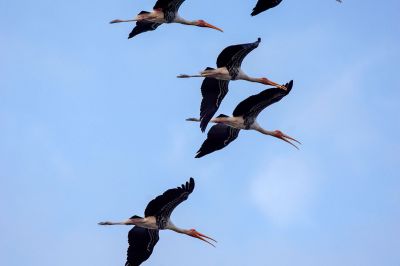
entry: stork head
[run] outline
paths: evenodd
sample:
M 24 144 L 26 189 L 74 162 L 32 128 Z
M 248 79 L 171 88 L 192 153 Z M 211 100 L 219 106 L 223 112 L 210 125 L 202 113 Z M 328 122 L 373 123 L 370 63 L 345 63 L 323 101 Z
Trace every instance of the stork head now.
M 297 149 L 300 149 L 292 142 L 295 142 L 299 144 L 301 144 L 300 142 L 293 138 L 289 136 L 278 130 L 276 130 L 272 132 L 272 136 L 273 136 L 282 140 L 288 143 L 293 146 Z
M 278 84 L 268 79 L 268 78 L 263 77 L 259 79 L 259 82 L 265 85 L 268 85 L 276 87 L 282 89 L 286 91 L 288 89 L 285 86 Z
M 195 25 L 199 27 L 206 27 L 210 28 L 223 32 L 223 30 L 215 26 L 210 24 L 203 20 L 196 20 L 194 24 Z
M 218 242 L 212 238 L 198 232 L 194 229 L 189 229 L 191 230 L 187 230 L 187 235 L 188 235 L 195 238 L 199 239 L 213 246 L 214 248 L 215 246 L 215 245 L 206 239 L 212 240 L 210 241 Z

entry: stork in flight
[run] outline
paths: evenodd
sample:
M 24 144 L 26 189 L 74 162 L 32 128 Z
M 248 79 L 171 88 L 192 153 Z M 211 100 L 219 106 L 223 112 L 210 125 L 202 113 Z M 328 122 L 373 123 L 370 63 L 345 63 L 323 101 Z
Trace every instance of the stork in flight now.
M 136 21 L 136 26 L 129 35 L 128 39 L 129 39 L 141 33 L 154 30 L 162 24 L 167 23 L 178 23 L 186 25 L 191 25 L 201 27 L 206 27 L 214 29 L 222 32 L 221 29 L 202 20 L 196 20 L 190 21 L 183 18 L 179 16 L 178 11 L 181 4 L 186 0 L 158 0 L 153 8 L 153 12 L 142 11 L 133 19 L 124 20 L 118 19 L 113 20 L 109 23 L 131 22 Z
M 251 16 L 254 16 L 259 14 L 271 8 L 273 8 L 280 4 L 283 1 L 281 0 L 258 0 L 258 1 L 251 14 Z M 342 3 L 342 0 L 335 0 L 338 2 Z
M 129 246 L 127 252 L 127 261 L 125 266 L 137 266 L 148 259 L 152 253 L 155 246 L 159 239 L 159 230 L 169 229 L 178 233 L 187 235 L 204 241 L 213 246 L 215 245 L 206 239 L 216 242 L 215 240 L 198 232 L 194 229 L 182 229 L 174 225 L 171 220 L 170 216 L 175 208 L 181 203 L 187 199 L 189 195 L 193 192 L 195 185 L 194 179 L 191 177 L 189 181 L 179 187 L 167 190 L 163 194 L 158 196 L 148 203 L 144 214 L 145 218 L 135 215 L 125 221 L 119 222 L 100 222 L 99 225 L 135 225 L 129 232 L 128 237 Z
M 229 80 L 243 80 L 274 86 L 286 90 L 286 87 L 280 85 L 264 77 L 260 78 L 251 77 L 244 73 L 241 67 L 243 59 L 253 50 L 258 47 L 258 46 L 261 41 L 260 37 L 256 42 L 229 46 L 224 49 L 219 55 L 217 59 L 217 69 L 215 69 L 208 67 L 198 75 L 191 75 L 181 74 L 177 78 L 205 77 L 201 86 L 201 90 L 203 97 L 201 104 L 200 117 L 200 127 L 202 132 L 204 132 L 210 120 L 217 111 L 222 101 L 228 92 Z
M 211 122 L 216 123 L 209 131 L 206 139 L 197 153 L 195 157 L 199 158 L 225 147 L 237 138 L 241 129 L 248 130 L 255 130 L 263 134 L 272 136 L 280 139 L 298 148 L 293 142 L 301 143 L 295 139 L 285 134 L 278 130 L 270 131 L 263 128 L 258 124 L 256 120 L 261 111 L 270 105 L 279 101 L 291 91 L 293 85 L 293 81 L 291 81 L 284 86 L 288 89 L 286 91 L 278 88 L 273 88 L 267 89 L 256 95 L 251 96 L 243 101 L 234 109 L 232 118 L 222 114 L 215 118 L 211 119 Z M 188 118 L 187 121 L 191 121 L 200 122 L 200 119 L 194 118 Z

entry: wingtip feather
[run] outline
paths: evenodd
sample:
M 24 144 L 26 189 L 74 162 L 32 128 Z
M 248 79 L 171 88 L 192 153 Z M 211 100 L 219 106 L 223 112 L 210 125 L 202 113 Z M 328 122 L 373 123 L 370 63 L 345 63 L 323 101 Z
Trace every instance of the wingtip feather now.
M 200 151 L 196 153 L 195 158 L 200 158 L 204 156 L 203 153 L 202 155 Z

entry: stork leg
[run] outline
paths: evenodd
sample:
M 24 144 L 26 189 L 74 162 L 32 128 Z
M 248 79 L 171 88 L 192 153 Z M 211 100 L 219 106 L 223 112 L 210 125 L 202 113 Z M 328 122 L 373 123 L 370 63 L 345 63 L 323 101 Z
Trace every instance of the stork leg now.
M 198 118 L 187 118 L 186 121 L 196 122 L 200 122 L 202 121 Z
M 178 78 L 184 78 L 199 77 L 203 77 L 203 75 L 193 75 L 181 74 L 176 77 Z
M 210 122 L 215 123 L 224 123 L 235 122 L 235 118 L 233 117 L 215 117 L 210 120 Z M 195 122 L 201 122 L 201 119 L 197 118 L 187 118 L 186 121 Z
M 115 19 L 111 21 L 110 20 L 110 24 L 125 22 L 131 22 L 138 21 L 138 19 L 123 20 L 119 19 Z
M 128 221 L 117 222 L 113 222 L 107 221 L 103 222 L 99 222 L 98 225 L 131 225 L 133 224 L 129 221 L 131 220 L 126 220 Z

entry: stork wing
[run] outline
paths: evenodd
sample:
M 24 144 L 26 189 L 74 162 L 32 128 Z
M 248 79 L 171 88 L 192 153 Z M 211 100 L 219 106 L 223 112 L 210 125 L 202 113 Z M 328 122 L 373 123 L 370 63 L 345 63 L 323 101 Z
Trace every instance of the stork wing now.
M 273 8 L 280 4 L 283 1 L 281 0 L 258 0 L 258 1 L 251 14 L 251 16 L 254 16 L 271 8 Z
M 233 112 L 233 116 L 237 117 L 242 116 L 245 120 L 250 117 L 256 118 L 262 110 L 270 105 L 279 101 L 291 91 L 293 84 L 293 80 L 288 83 L 284 85 L 287 89 L 286 91 L 279 88 L 275 88 L 267 89 L 258 94 L 249 97 L 243 101 L 235 108 Z
M 200 121 L 201 119 L 200 125 L 201 131 L 204 132 L 209 122 L 217 111 L 222 101 L 228 92 L 229 81 L 225 80 L 220 80 L 212 78 L 205 78 L 202 84 L 201 88 L 202 96 L 202 100 L 200 110 Z
M 169 217 L 175 208 L 181 203 L 187 199 L 189 195 L 193 192 L 195 184 L 194 179 L 190 177 L 190 180 L 184 184 L 179 187 L 165 191 L 163 194 L 150 201 L 146 208 L 145 213 L 145 217 L 152 216 L 156 216 Z
M 136 23 L 136 27 L 133 29 L 129 35 L 128 39 L 129 39 L 141 33 L 154 30 L 161 25 L 160 23 L 156 23 L 148 21 L 137 21 Z
M 125 266 L 138 266 L 149 258 L 152 254 L 153 250 L 159 239 L 159 230 L 148 229 L 136 226 L 129 231 L 128 237 L 128 241 L 129 245 L 127 252 L 127 260 Z
M 228 145 L 238 137 L 240 129 L 234 128 L 224 124 L 217 124 L 212 126 L 207 135 L 207 139 L 203 143 L 201 147 L 196 154 L 195 158 L 200 158 L 215 151 L 222 149 Z
M 261 41 L 260 37 L 256 42 L 252 43 L 235 45 L 229 46 L 224 49 L 219 55 L 217 59 L 217 66 L 220 67 L 227 67 L 228 69 L 229 70 L 233 68 L 239 68 L 241 65 L 244 58 L 253 50 L 258 47 L 258 46 Z
M 162 9 L 163 12 L 166 13 L 168 12 L 177 13 L 177 12 L 181 5 L 185 0 L 158 0 L 153 8 L 154 10 L 158 9 Z

